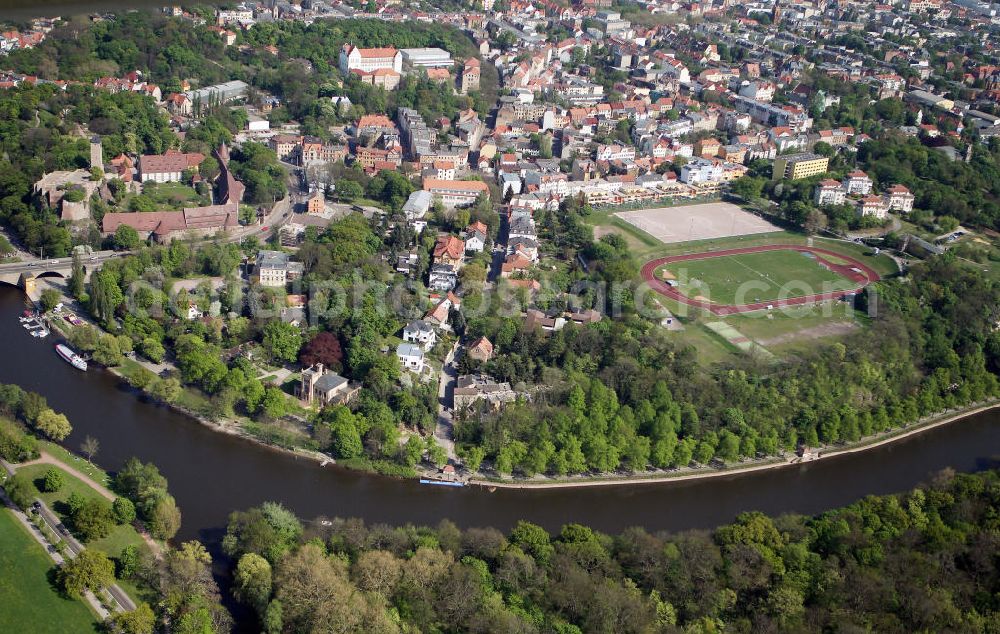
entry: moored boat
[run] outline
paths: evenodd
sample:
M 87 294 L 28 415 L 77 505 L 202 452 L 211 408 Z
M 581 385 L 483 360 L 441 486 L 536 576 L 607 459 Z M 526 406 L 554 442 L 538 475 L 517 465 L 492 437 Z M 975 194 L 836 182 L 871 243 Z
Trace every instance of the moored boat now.
M 86 371 L 88 366 L 87 362 L 70 348 L 63 344 L 57 344 L 55 347 L 57 353 L 61 358 L 74 367 L 82 371 Z

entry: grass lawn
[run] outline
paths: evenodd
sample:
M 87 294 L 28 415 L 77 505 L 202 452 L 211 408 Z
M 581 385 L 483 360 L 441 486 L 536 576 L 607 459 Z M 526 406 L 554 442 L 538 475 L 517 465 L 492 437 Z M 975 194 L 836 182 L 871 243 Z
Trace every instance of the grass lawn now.
M 594 227 L 594 235 L 595 239 L 614 233 L 623 237 L 636 257 L 642 257 L 659 251 L 665 245 L 653 236 L 622 220 L 614 215 L 618 210 L 602 210 L 593 212 L 585 217 L 584 221 Z
M 678 283 L 678 290 L 690 298 L 706 297 L 716 304 L 745 304 L 854 288 L 855 283 L 822 266 L 812 258 L 802 253 L 790 250 L 781 250 L 709 258 L 676 262 L 660 268 L 668 268 Z
M 65 484 L 59 491 L 51 493 L 38 491 L 38 495 L 68 527 L 72 527 L 68 517 L 67 501 L 71 494 L 76 493 L 84 497 L 104 499 L 86 483 L 63 471 Z M 118 557 L 125 546 L 130 545 L 135 545 L 142 551 L 148 551 L 148 547 L 141 537 L 131 525 L 116 525 L 108 536 L 101 539 L 86 543 L 87 547 L 103 551 L 112 557 Z M 44 474 L 51 468 L 56 468 L 51 465 L 43 464 L 37 464 L 19 468 L 18 473 L 23 472 L 30 476 L 38 489 Z
M 111 477 L 106 472 L 95 465 L 72 453 L 58 444 L 47 441 L 40 441 L 40 447 L 47 453 L 54 458 L 64 463 L 85 474 L 96 482 L 110 488 Z
M 194 207 L 207 205 L 211 203 L 209 197 L 199 195 L 195 189 L 191 187 L 178 182 L 158 183 L 154 185 L 144 185 L 142 195 L 152 200 L 158 210 L 169 209 L 179 210 L 185 207 Z M 131 194 L 124 196 L 119 206 L 122 210 L 128 209 L 129 201 L 136 195 Z
M 101 631 L 91 611 L 83 602 L 62 597 L 53 587 L 49 580 L 49 573 L 55 567 L 40 545 L 31 537 L 9 509 L 3 507 L 0 511 L 0 607 L 0 632 L 43 634 L 62 634 L 68 632 L 96 632 Z
M 828 302 L 823 304 L 786 307 L 777 310 L 728 315 L 723 319 L 741 333 L 758 343 L 779 358 L 803 352 L 821 343 L 828 343 L 867 327 L 870 318 L 842 302 Z M 699 363 L 706 365 L 731 360 L 736 349 L 715 333 L 705 327 L 705 323 L 720 320 L 717 316 L 683 305 L 664 297 L 659 296 L 658 300 L 684 324 L 684 330 L 668 333 L 668 337 L 683 345 L 690 345 L 697 351 Z
M 669 244 L 660 244 L 656 249 L 645 249 L 635 253 L 636 258 L 642 262 L 658 257 L 717 250 L 777 244 L 809 245 L 809 238 L 803 234 L 787 231 L 778 231 L 770 233 Z M 816 237 L 812 237 L 812 245 L 833 251 L 858 260 L 867 265 L 884 277 L 895 274 L 898 270 L 894 260 L 886 254 L 872 255 L 871 247 L 846 241 Z

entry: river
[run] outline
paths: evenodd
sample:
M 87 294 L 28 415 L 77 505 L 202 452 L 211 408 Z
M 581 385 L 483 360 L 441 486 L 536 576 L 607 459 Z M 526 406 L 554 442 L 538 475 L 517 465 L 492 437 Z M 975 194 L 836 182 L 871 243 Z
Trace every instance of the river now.
M 215 431 L 169 409 L 149 404 L 109 373 L 96 369 L 82 374 L 55 355 L 52 337 L 41 341 L 27 335 L 16 319 L 25 306 L 23 294 L 11 287 L 0 285 L 0 382 L 15 383 L 46 396 L 51 406 L 67 415 L 75 429 L 64 445 L 76 451 L 85 436 L 92 435 L 101 442 L 95 462 L 113 471 L 131 456 L 156 463 L 166 477 L 184 515 L 179 539 L 199 538 L 216 545 L 229 513 L 270 500 L 280 501 L 304 518 L 358 516 L 369 522 L 433 524 L 446 517 L 461 526 L 494 526 L 504 531 L 522 518 L 555 530 L 566 522 L 580 522 L 609 533 L 633 526 L 674 531 L 716 526 L 749 509 L 774 514 L 792 512 L 810 514 L 850 503 L 866 495 L 905 491 L 945 466 L 968 472 L 986 468 L 1000 451 L 1000 415 L 996 411 L 975 416 L 873 450 L 793 467 L 701 481 L 568 489 L 487 491 L 478 487 L 455 489 L 353 472 L 267 449 L 249 441 Z

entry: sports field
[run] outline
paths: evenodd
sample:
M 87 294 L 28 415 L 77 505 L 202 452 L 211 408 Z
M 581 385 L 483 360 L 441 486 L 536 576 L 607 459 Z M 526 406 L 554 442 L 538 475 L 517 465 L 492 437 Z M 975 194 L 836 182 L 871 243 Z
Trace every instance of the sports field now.
M 724 315 L 839 298 L 848 293 L 859 290 L 880 277 L 873 269 L 847 256 L 820 248 L 779 244 L 665 257 L 650 261 L 643 268 L 643 276 L 653 289 L 666 296 L 689 305 L 705 308 L 718 315 Z
M 856 283 L 821 265 L 813 255 L 791 250 L 749 253 L 685 261 L 665 266 L 659 270 L 662 278 L 664 274 L 673 276 L 681 293 L 690 298 L 703 297 L 714 303 L 732 305 L 773 301 L 793 297 L 854 288 Z
M 93 615 L 83 602 L 62 597 L 50 583 L 49 575 L 54 565 L 40 546 L 17 521 L 9 509 L 0 506 L 0 570 L 5 572 L 0 577 L 0 632 L 43 634 L 82 633 L 99 631 Z
M 666 244 L 766 233 L 778 231 L 777 227 L 761 217 L 746 211 L 734 204 L 723 202 L 711 202 L 699 204 L 618 212 L 615 216 Z

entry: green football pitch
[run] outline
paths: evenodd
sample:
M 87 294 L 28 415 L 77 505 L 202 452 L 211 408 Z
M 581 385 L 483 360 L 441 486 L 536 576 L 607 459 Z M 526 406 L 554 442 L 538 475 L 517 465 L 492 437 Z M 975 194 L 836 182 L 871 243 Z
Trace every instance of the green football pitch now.
M 737 305 L 786 299 L 855 288 L 858 284 L 826 268 L 811 255 L 789 249 L 719 256 L 673 262 L 657 269 L 657 278 L 671 281 L 679 292 L 692 299 L 709 299 L 713 304 Z

